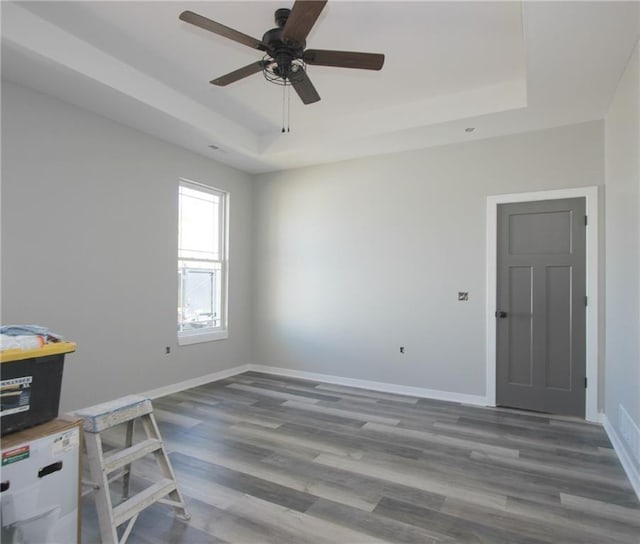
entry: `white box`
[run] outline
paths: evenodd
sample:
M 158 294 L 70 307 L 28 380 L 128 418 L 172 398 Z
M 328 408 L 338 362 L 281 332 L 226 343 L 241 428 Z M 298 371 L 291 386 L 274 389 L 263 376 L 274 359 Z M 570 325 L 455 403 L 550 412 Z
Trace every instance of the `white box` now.
M 72 422 L 59 419 L 2 438 L 2 464 L 0 468 L 0 478 L 3 490 L 0 494 L 1 540 L 2 544 L 71 544 L 79 541 L 79 520 L 80 422 Z

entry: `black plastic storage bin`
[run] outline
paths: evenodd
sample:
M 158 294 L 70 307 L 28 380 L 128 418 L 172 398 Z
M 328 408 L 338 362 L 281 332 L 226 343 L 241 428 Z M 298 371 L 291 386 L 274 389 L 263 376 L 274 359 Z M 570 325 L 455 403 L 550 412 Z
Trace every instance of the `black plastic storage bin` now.
M 28 350 L 9 350 L 0 354 L 0 423 L 2 436 L 55 419 L 58 415 L 63 369 L 65 354 L 75 350 L 75 343 L 61 342 L 54 344 L 47 344 L 41 348 Z

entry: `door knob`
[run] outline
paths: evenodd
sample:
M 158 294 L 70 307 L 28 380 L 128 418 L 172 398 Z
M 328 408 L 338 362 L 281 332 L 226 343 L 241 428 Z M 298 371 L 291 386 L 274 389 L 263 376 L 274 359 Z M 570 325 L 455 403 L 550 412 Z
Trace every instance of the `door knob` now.
M 500 318 L 505 318 L 508 316 L 507 312 L 503 311 L 496 311 L 495 313 L 495 317 Z

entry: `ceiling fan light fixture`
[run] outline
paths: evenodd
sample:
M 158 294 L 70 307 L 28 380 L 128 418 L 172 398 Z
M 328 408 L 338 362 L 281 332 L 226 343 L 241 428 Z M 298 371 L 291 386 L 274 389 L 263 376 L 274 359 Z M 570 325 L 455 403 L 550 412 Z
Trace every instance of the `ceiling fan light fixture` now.
M 296 79 L 296 77 L 300 77 L 302 73 L 306 72 L 306 63 L 301 59 L 292 59 L 289 63 L 278 62 L 267 55 L 263 59 L 263 74 L 266 80 L 272 83 L 283 86 L 291 85 L 291 79 Z

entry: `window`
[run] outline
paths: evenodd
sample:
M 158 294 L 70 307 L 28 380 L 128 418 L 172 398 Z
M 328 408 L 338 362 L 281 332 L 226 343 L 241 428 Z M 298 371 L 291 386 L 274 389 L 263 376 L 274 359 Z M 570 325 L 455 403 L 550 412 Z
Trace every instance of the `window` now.
M 182 345 L 220 339 L 228 337 L 226 315 L 227 255 L 227 225 L 226 221 L 228 194 L 222 191 L 194 183 L 181 180 L 179 187 L 178 279 L 178 343 Z

